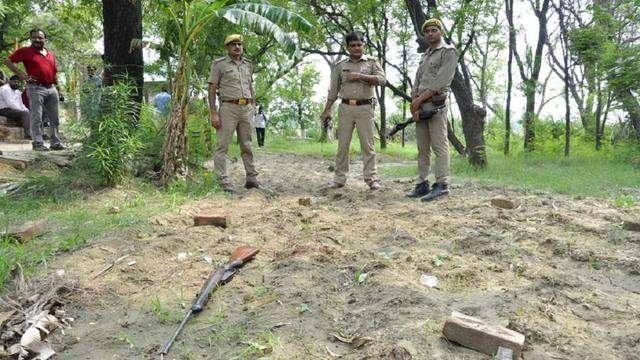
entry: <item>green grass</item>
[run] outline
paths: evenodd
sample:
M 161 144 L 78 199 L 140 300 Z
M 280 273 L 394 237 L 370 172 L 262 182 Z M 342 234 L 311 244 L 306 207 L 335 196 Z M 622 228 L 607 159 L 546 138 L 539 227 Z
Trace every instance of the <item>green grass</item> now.
M 265 149 L 269 151 L 287 153 L 292 153 L 304 155 L 317 156 L 332 158 L 335 156 L 337 149 L 337 141 L 333 141 L 328 143 L 321 143 L 317 141 L 300 140 L 294 139 L 289 139 L 282 137 L 276 137 L 272 136 L 265 141 Z M 380 154 L 412 160 L 416 159 L 417 153 L 414 144 L 408 144 L 403 148 L 400 144 L 390 143 L 386 149 L 381 149 L 377 141 L 376 147 L 376 151 Z M 349 154 L 355 155 L 360 153 L 360 144 L 357 137 L 354 132 L 354 136 L 350 145 Z
M 75 170 L 60 173 L 48 176 L 38 175 L 31 175 L 30 179 L 19 194 L 10 196 L 0 197 L 0 232 L 5 231 L 10 225 L 22 223 L 26 221 L 44 219 L 48 225 L 48 231 L 42 236 L 25 243 L 20 243 L 8 236 L 0 237 L 0 288 L 3 288 L 12 277 L 15 269 L 21 268 L 26 276 L 30 276 L 46 268 L 47 261 L 56 254 L 76 250 L 93 241 L 110 236 L 117 236 L 132 227 L 144 230 L 148 225 L 148 217 L 172 209 L 188 201 L 201 198 L 210 193 L 218 192 L 219 188 L 213 174 L 208 172 L 196 173 L 193 179 L 187 182 L 179 181 L 161 189 L 139 179 L 130 179 L 124 184 L 114 190 L 95 188 L 82 172 Z M 115 205 L 121 210 L 116 214 L 108 214 L 108 209 Z
M 490 185 L 529 190 L 549 191 L 576 196 L 590 196 L 610 199 L 618 206 L 631 206 L 640 201 L 640 168 L 623 152 L 629 152 L 629 147 L 598 152 L 591 150 L 590 144 L 576 144 L 572 156 L 564 157 L 560 148 L 526 154 L 517 148 L 513 155 L 505 156 L 499 151 L 489 150 L 487 168 L 480 169 L 469 164 L 466 158 L 453 154 L 451 164 L 453 181 L 472 181 Z M 316 156 L 331 157 L 335 156 L 337 141 L 323 144 L 314 141 L 292 140 L 272 136 L 267 143 L 267 150 L 278 152 L 288 152 Z M 387 149 L 377 149 L 378 153 L 413 162 L 417 157 L 416 143 L 407 143 L 404 148 L 395 143 L 390 143 Z M 386 166 L 382 163 L 381 175 L 387 178 L 412 177 L 417 175 L 417 165 L 400 166 L 396 165 Z M 355 136 L 349 149 L 351 154 L 359 154 L 359 144 Z

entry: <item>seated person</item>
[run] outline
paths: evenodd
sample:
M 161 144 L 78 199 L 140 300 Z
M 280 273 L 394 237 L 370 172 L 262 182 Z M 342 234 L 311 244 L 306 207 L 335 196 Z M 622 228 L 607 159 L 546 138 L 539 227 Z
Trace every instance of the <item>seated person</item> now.
M 19 126 L 24 129 L 26 137 L 30 139 L 30 117 L 29 110 L 24 105 L 22 101 L 20 86 L 20 80 L 18 76 L 14 75 L 10 79 L 8 84 L 0 86 L 0 116 L 6 117 L 15 126 Z

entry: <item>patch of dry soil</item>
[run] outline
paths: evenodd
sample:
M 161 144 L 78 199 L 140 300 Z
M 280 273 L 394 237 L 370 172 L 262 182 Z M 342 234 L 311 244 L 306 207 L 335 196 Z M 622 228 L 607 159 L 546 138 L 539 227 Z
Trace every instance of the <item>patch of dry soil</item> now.
M 235 247 L 246 243 L 262 250 L 229 284 L 215 292 L 204 312 L 192 319 L 172 350 L 169 359 L 255 359 L 267 355 L 274 359 L 354 359 L 401 359 L 408 352 L 416 359 L 485 359 L 489 357 L 447 342 L 440 333 L 445 319 L 454 309 L 526 334 L 525 359 L 639 359 L 640 350 L 640 234 L 621 229 L 623 219 L 640 215 L 639 209 L 619 209 L 597 199 L 576 200 L 565 196 L 482 187 L 469 183 L 455 185 L 451 197 L 427 205 L 403 196 L 412 186 L 412 179 L 386 179 L 383 190 L 371 193 L 360 179 L 360 163 L 355 158 L 348 186 L 339 190 L 322 189 L 331 179 L 328 161 L 310 157 L 260 152 L 256 159 L 266 190 L 242 191 L 238 196 L 214 195 L 150 219 L 151 231 L 133 229 L 128 237 L 106 241 L 57 259 L 50 269 L 62 269 L 84 289 L 66 310 L 77 319 L 73 329 L 55 345 L 61 359 L 153 359 L 214 266 L 203 259 L 209 255 L 215 264 L 225 261 Z M 227 214 L 232 222 L 228 229 L 192 226 L 193 214 Z M 368 336 L 375 340 L 358 350 L 335 340 L 333 334 Z M 489 201 L 498 195 L 521 201 L 521 206 L 511 211 L 493 207 Z M 130 256 L 98 279 L 90 279 L 115 259 L 126 254 Z M 422 273 L 438 277 L 438 288 L 430 288 L 419 283 Z M 242 184 L 241 162 L 232 165 L 238 187 Z M 312 197 L 312 206 L 299 206 L 299 197 Z M 180 252 L 188 253 L 185 261 L 176 260 Z

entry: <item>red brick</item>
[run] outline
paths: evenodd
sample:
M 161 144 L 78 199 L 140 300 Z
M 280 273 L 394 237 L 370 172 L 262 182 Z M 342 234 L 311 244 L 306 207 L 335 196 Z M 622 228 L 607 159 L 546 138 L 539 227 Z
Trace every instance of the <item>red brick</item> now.
M 311 198 L 307 197 L 303 198 L 299 198 L 298 201 L 299 205 L 304 206 L 311 206 L 312 203 Z
M 216 226 L 224 228 L 227 228 L 228 224 L 228 216 L 219 216 L 201 215 L 197 215 L 193 217 L 194 222 L 194 226 Z
M 630 231 L 640 232 L 640 221 L 630 221 L 628 220 L 623 222 L 623 229 Z
M 7 233 L 8 235 L 17 239 L 22 242 L 26 242 L 39 235 L 45 232 L 47 228 L 47 223 L 43 220 L 39 220 L 37 221 L 30 221 L 20 225 L 13 226 L 9 228 Z
M 451 316 L 446 321 L 443 330 L 444 336 L 451 341 L 485 354 L 493 356 L 497 353 L 499 346 L 513 350 L 513 359 L 519 359 L 524 343 L 525 339 L 524 335 L 509 329 L 499 326 L 490 325 L 479 319 L 456 312 L 452 312 Z

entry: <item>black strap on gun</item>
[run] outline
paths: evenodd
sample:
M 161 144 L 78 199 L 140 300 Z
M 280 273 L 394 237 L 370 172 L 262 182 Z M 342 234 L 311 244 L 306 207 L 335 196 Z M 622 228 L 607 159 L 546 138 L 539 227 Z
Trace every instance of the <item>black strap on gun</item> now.
M 260 250 L 249 246 L 239 246 L 233 253 L 226 264 L 220 267 L 214 272 L 210 276 L 203 286 L 189 309 L 186 313 L 184 318 L 177 328 L 173 335 L 164 345 L 159 352 L 162 360 L 167 353 L 191 316 L 192 315 L 201 312 L 208 301 L 210 293 L 217 287 L 226 283 L 231 280 L 239 268 L 252 259 Z
M 427 121 L 439 112 L 446 108 L 444 105 L 438 107 L 427 110 L 421 109 L 420 114 L 419 121 Z M 397 124 L 387 132 L 387 138 L 390 138 L 398 132 L 405 128 L 416 121 L 411 116 L 407 121 Z

